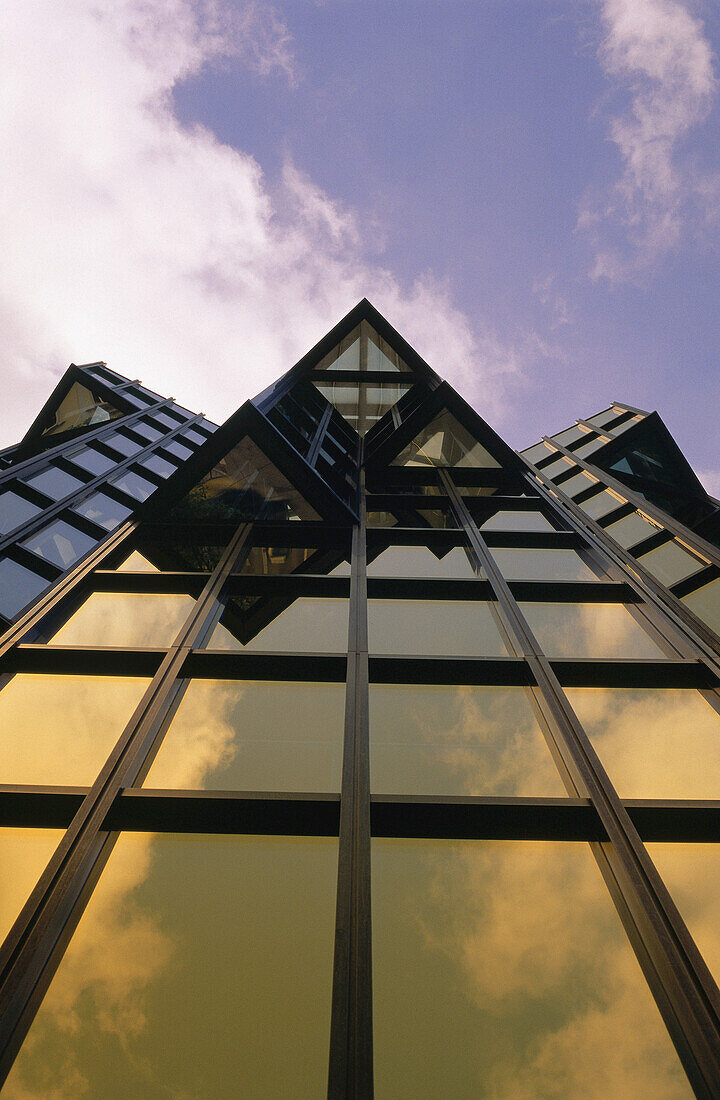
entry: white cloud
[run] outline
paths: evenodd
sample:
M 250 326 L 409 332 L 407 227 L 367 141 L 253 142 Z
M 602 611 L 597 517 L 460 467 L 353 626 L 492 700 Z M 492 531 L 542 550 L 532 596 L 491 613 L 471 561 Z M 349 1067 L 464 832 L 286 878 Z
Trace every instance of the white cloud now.
M 712 496 L 720 499 L 720 469 L 700 469 L 695 471 L 699 479 L 708 493 Z
M 286 369 L 365 294 L 437 370 L 467 392 L 482 383 L 483 408 L 498 411 L 504 377 L 520 371 L 524 357 L 491 332 L 476 331 L 452 303 L 449 289 L 426 274 L 406 289 L 367 255 L 367 243 L 355 218 L 289 163 L 277 188 L 272 191 L 253 157 L 223 144 L 203 127 L 183 127 L 173 112 L 172 88 L 204 66 L 234 55 L 266 79 L 271 75 L 291 86 L 298 76 L 288 29 L 269 5 L 250 3 L 233 12 L 218 0 L 122 0 L 115 2 L 23 0 L 4 19 L 0 87 L 4 107 L 0 146 L 0 238 L 3 242 L 3 273 L 0 283 L 0 355 L 5 381 L 0 440 L 9 445 L 30 421 L 69 362 L 107 361 L 111 367 L 220 420 Z
M 577 227 L 588 232 L 596 255 L 591 275 L 618 281 L 638 274 L 680 244 L 688 230 L 714 215 L 720 196 L 718 181 L 703 173 L 693 158 L 683 153 L 683 144 L 693 129 L 706 120 L 717 90 L 712 51 L 701 22 L 678 0 L 602 0 L 601 13 L 605 34 L 600 51 L 600 61 L 609 76 L 630 93 L 627 108 L 610 122 L 610 137 L 619 150 L 623 166 L 622 174 L 608 195 L 587 199 L 580 213 Z

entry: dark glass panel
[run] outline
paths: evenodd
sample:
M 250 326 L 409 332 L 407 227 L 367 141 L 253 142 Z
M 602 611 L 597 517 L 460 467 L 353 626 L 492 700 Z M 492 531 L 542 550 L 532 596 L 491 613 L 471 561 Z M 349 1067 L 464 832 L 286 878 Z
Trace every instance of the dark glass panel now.
M 110 646 L 164 648 L 172 642 L 194 606 L 195 601 L 188 595 L 129 594 L 96 592 L 92 594 L 52 638 L 52 644 L 65 645 Z
M 390 527 L 398 525 L 398 519 L 392 512 L 372 510 L 367 512 L 366 522 L 368 526 Z
M 39 513 L 42 509 L 37 505 L 26 500 L 14 492 L 8 491 L 0 495 L 0 534 L 7 534 L 23 524 Z
M 69 460 L 83 469 L 96 475 L 100 475 L 112 469 L 117 465 L 116 461 L 90 447 L 86 447 L 81 449 L 69 456 Z
M 348 639 L 348 601 L 344 599 L 329 599 L 306 597 L 298 598 L 285 609 L 276 609 L 270 601 L 264 602 L 251 596 L 249 607 L 245 607 L 240 600 L 231 600 L 220 624 L 216 627 L 208 644 L 208 648 L 290 652 L 346 652 Z
M 667 657 L 622 604 L 604 603 L 575 604 L 569 603 L 522 603 L 520 607 L 532 630 L 546 654 L 553 657 L 638 658 L 662 658 Z
M 456 419 L 448 410 L 444 410 L 416 436 L 414 440 L 393 460 L 392 465 L 431 467 L 470 467 L 499 468 L 500 464 L 489 453 Z
M 50 582 L 44 578 L 39 576 L 24 566 L 8 558 L 0 558 L 0 613 L 8 618 L 12 618 L 49 586 Z
M 367 573 L 368 577 L 416 577 L 465 578 L 474 577 L 476 573 L 464 549 L 457 547 L 447 550 L 440 557 L 430 548 L 422 546 L 390 546 L 368 564 Z
M 63 569 L 67 569 L 96 545 L 96 540 L 72 526 L 64 520 L 57 519 L 25 540 L 21 545 Z
M 54 500 L 59 500 L 83 487 L 85 483 L 81 480 L 72 476 L 65 471 L 51 466 L 30 478 L 26 479 L 26 483 Z
M 377 654 L 400 655 L 503 656 L 508 653 L 499 633 L 490 604 L 483 601 L 450 601 L 428 600 L 422 601 L 369 599 L 368 604 L 368 620 L 370 651 Z
M 380 385 L 363 383 L 345 384 L 335 382 L 323 383 L 319 382 L 315 385 L 323 395 L 340 413 L 349 424 L 362 436 L 408 391 L 413 383 L 392 382 Z
M 417 1097 L 489 1098 L 570 1097 L 676 1098 L 693 1096 L 589 848 L 582 844 L 496 842 L 450 842 L 378 839 L 373 842 L 373 974 L 375 1083 L 378 1100 Z
M 209 1100 L 322 1096 L 327 1086 L 337 851 L 337 840 L 321 838 L 182 836 L 123 834 L 118 841 L 23 1046 L 7 1087 L 13 1096 L 72 1097 L 83 1095 L 111 1100 L 193 1097 Z
M 0 893 L 0 943 L 3 942 L 63 835 L 62 830 L 7 828 L 0 828 L 0 880 L 4 884 Z
M 716 579 L 684 597 L 683 602 L 718 635 L 720 635 L 720 579 Z
M 720 716 L 697 691 L 661 689 L 612 689 L 585 688 L 565 690 L 570 702 L 589 735 L 620 796 L 624 798 L 720 799 Z
M 0 784 L 47 784 L 77 786 L 88 786 L 92 784 L 131 716 L 149 682 L 140 678 L 30 674 L 18 673 L 0 692 L 0 745 Z
M 506 579 L 551 580 L 596 580 L 597 576 L 575 551 L 568 549 L 516 549 L 492 548 L 491 553 Z
M 639 562 L 664 584 L 669 586 L 697 572 L 709 563 L 700 561 L 691 554 L 682 548 L 678 542 L 673 540 L 638 558 Z
M 132 514 L 132 510 L 113 499 L 102 493 L 95 493 L 75 506 L 73 510 L 87 519 L 103 527 L 108 530 L 112 530 Z
M 318 548 L 277 546 L 256 546 L 251 548 L 247 557 L 243 560 L 239 573 L 265 576 L 287 574 L 294 572 L 311 573 L 316 572 L 324 575 L 328 573 L 328 554 L 320 555 Z M 330 556 L 329 560 L 335 565 L 340 554 Z
M 110 484 L 131 497 L 141 502 L 147 499 L 155 490 L 157 486 L 152 482 L 133 471 L 125 470 L 121 475 L 111 480 Z
M 332 683 L 258 682 L 194 680 L 187 690 L 146 779 L 145 787 L 259 791 L 336 792 L 340 790 L 344 722 L 345 684 Z
M 528 693 L 523 688 L 370 685 L 371 782 L 373 793 L 412 795 L 455 795 L 562 796 L 566 793 L 533 713 Z
M 539 531 L 554 530 L 548 519 L 540 511 L 524 511 L 502 510 L 479 524 L 481 530 L 489 531 Z

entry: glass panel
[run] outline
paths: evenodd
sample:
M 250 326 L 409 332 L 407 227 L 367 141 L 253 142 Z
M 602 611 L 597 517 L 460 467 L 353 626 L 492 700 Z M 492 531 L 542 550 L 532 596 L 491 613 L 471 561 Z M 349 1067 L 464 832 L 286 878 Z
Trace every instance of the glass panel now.
M 411 577 L 464 578 L 472 577 L 476 574 L 465 550 L 457 547 L 445 551 L 443 556 L 439 558 L 435 552 L 426 546 L 390 546 L 367 565 L 367 577 Z
M 555 657 L 638 658 L 665 658 L 666 656 L 623 605 L 608 603 L 581 604 L 565 603 L 520 603 L 520 607 L 532 630 L 546 654 Z
M 70 461 L 84 469 L 96 475 L 100 475 L 114 468 L 118 463 L 114 460 L 92 448 L 87 447 L 81 449 L 69 456 Z
M 591 517 L 596 519 L 604 516 L 619 507 L 625 502 L 620 500 L 617 496 L 613 495 L 609 490 L 603 490 L 590 498 L 578 504 L 578 506 Z
M 558 487 L 568 496 L 573 497 L 597 484 L 586 472 L 581 471 L 561 483 Z
M 411 466 L 426 466 L 499 468 L 500 464 L 489 453 L 456 419 L 449 411 L 445 410 L 420 432 L 412 442 L 393 460 L 392 465 Z
M 92 784 L 131 716 L 149 682 L 140 678 L 30 674 L 18 673 L 0 692 L 0 746 L 0 783 L 88 786 Z
M 540 511 L 522 511 L 502 510 L 479 524 L 481 530 L 536 531 L 554 530 L 548 519 Z
M 159 572 L 159 570 L 145 558 L 142 554 L 137 551 L 133 551 L 118 567 L 118 571 L 125 572 L 139 571 L 144 572 Z
M 195 486 L 173 511 L 174 518 L 189 521 L 238 522 L 245 519 L 260 518 L 267 520 L 319 520 L 319 515 L 307 503 L 300 493 L 249 438 L 245 438 L 217 463 L 213 469 Z
M 188 429 L 183 434 L 181 438 L 189 441 L 197 445 L 201 445 L 205 443 L 207 437 L 193 429 Z
M 373 974 L 375 1081 L 378 1100 L 412 1097 L 492 1098 L 567 1097 L 679 1098 L 693 1095 L 588 846 L 542 842 L 452 842 L 377 839 L 373 844 Z
M 662 529 L 642 517 L 635 512 L 610 525 L 605 529 L 609 535 L 623 547 L 630 547 L 655 534 Z
M 502 549 L 492 548 L 491 553 L 506 579 L 551 580 L 598 580 L 597 576 L 575 551 L 568 549 Z
M 621 798 L 720 799 L 720 716 L 697 691 L 662 689 L 611 689 L 584 688 L 565 690 L 570 702 L 587 731 Z
M 553 439 L 559 444 L 567 447 L 572 443 L 585 438 L 587 434 L 585 430 L 577 425 L 575 425 L 553 436 Z
M 141 476 L 133 471 L 126 470 L 119 476 L 111 480 L 110 484 L 131 497 L 141 502 L 148 498 L 155 490 L 157 486 L 152 482 Z
M 133 425 L 133 431 L 137 434 L 150 441 L 155 441 L 161 438 L 165 434 L 154 426 L 141 421 L 136 421 Z
M 574 450 L 574 454 L 584 457 L 590 455 L 604 446 L 609 442 L 606 438 L 599 437 L 583 444 Z
M 258 791 L 291 791 L 338 792 L 340 788 L 344 724 L 345 684 L 334 683 L 255 682 L 194 680 L 187 690 L 143 786 L 147 787 Z
M 616 436 L 635 426 L 639 422 L 644 418 L 639 416 L 635 416 L 623 423 L 612 428 L 612 435 Z
M 359 326 L 335 348 L 318 364 L 316 369 L 360 371 L 360 349 Z
M 7 828 L 1 828 L 0 833 L 0 880 L 4 884 L 0 896 L 0 943 L 3 942 L 63 835 L 63 830 Z
M 144 448 L 145 444 L 132 439 L 120 432 L 113 432 L 103 436 L 102 442 L 109 447 L 117 451 L 126 456 L 130 456 L 135 454 Z
M 587 423 L 592 425 L 595 427 L 604 427 L 621 414 L 622 410 L 611 407 L 587 419 Z
M 182 421 L 164 412 L 154 412 L 152 415 L 154 419 L 171 429 L 174 429 L 179 427 Z
M 576 468 L 576 464 L 563 456 L 543 467 L 542 472 L 551 478 L 557 478 L 558 474 L 565 473 L 571 469 Z
M 39 506 L 28 501 L 10 490 L 0 495 L 0 534 L 7 534 L 26 522 L 42 510 Z
M 531 708 L 529 694 L 522 688 L 370 685 L 371 782 L 374 793 L 432 795 L 562 796 L 566 793 Z
M 39 576 L 24 566 L 8 558 L 1 558 L 0 563 L 0 614 L 11 619 L 49 586 L 51 582 Z
M 186 595 L 131 594 L 119 593 L 93 593 L 52 638 L 52 644 L 65 645 L 114 646 L 160 648 L 168 646 L 174 639 L 195 604 L 194 599 Z
M 368 526 L 389 527 L 396 526 L 398 523 L 397 517 L 392 513 L 387 511 L 381 511 L 373 510 L 367 512 L 366 522 Z
M 164 478 L 174 473 L 177 467 L 170 462 L 156 454 L 152 454 L 144 458 L 140 464 L 144 468 Z
M 8 1094 L 17 1097 L 92 1097 L 114 1100 L 190 1097 L 214 1100 L 322 1096 L 327 1086 L 337 854 L 335 838 L 306 838 L 123 834 L 118 841 L 21 1050 L 8 1083 Z
M 717 634 L 720 635 L 720 579 L 717 579 L 698 589 L 692 593 L 682 598 L 684 603 Z
M 43 436 L 53 435 L 74 429 L 96 425 L 106 421 L 120 417 L 124 414 L 81 384 L 75 381 L 53 414 L 53 423 L 42 432 Z
M 498 630 L 490 604 L 482 601 L 412 601 L 369 599 L 368 604 L 368 626 L 371 652 L 379 654 L 404 655 L 505 656 L 507 652 Z
M 353 330 L 330 352 L 322 359 L 315 369 L 322 370 L 408 371 L 408 367 L 393 349 L 366 321 L 363 321 Z
M 59 500 L 72 493 L 84 487 L 85 483 L 79 479 L 56 467 L 51 466 L 33 477 L 26 479 L 26 483 L 54 500 Z
M 689 576 L 703 568 L 707 563 L 699 561 L 679 545 L 673 540 L 638 558 L 639 563 L 644 566 L 665 585 L 671 585 Z
M 287 574 L 297 571 L 327 573 L 327 569 L 319 566 L 315 570 L 309 561 L 313 556 L 318 554 L 318 547 L 256 546 L 251 548 L 247 557 L 238 571 L 243 574 L 262 575 L 274 575 Z
M 408 367 L 389 344 L 366 322 L 362 322 L 361 329 L 368 339 L 367 352 L 367 371 L 408 371 Z
M 720 845 L 713 843 L 702 844 L 680 843 L 647 843 L 646 848 L 672 895 L 681 915 L 716 981 L 720 980 L 720 914 L 718 910 L 718 899 L 720 895 Z
M 96 545 L 96 540 L 75 528 L 63 520 L 55 520 L 46 527 L 35 533 L 19 544 L 63 569 L 68 568 Z
M 541 442 L 525 450 L 520 452 L 521 456 L 529 462 L 537 465 L 542 459 L 547 458 L 552 453 L 552 449 L 543 442 Z
M 261 609 L 250 616 L 246 615 L 239 600 L 231 600 L 221 622 L 214 630 L 207 648 L 284 652 L 346 652 L 348 640 L 348 599 L 330 599 L 303 597 L 297 599 L 284 610 L 276 612 L 273 604 L 261 602 Z M 257 604 L 256 598 L 251 598 L 251 611 Z
M 192 449 L 186 446 L 184 446 L 176 440 L 172 440 L 163 444 L 166 451 L 183 460 L 187 459 L 190 455 L 194 453 Z
M 364 383 L 346 384 L 330 382 L 331 383 L 315 383 L 318 389 L 329 402 L 335 407 L 349 424 L 362 436 L 411 388 L 412 383 L 393 382 L 381 385 Z
M 74 507 L 73 511 L 108 530 L 112 530 L 132 514 L 132 510 L 102 493 L 95 493 Z

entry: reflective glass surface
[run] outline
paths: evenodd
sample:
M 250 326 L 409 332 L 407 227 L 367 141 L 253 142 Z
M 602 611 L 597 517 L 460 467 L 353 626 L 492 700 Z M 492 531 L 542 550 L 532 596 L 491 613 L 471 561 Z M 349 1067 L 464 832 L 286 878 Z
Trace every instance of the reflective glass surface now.
M 133 594 L 96 592 L 91 594 L 83 604 L 58 631 L 52 638 L 52 644 L 67 645 L 144 647 L 151 648 L 166 647 L 172 642 L 194 606 L 195 600 L 186 595 Z
M 687 927 L 716 981 L 720 979 L 720 846 L 716 843 L 696 844 L 688 843 L 647 843 L 646 847 L 650 855 L 672 896 Z
M 72 454 L 70 461 L 84 469 L 96 475 L 104 473 L 116 466 L 117 462 L 109 457 L 90 447 L 85 447 Z
M 410 577 L 469 578 L 476 575 L 466 552 L 460 546 L 445 551 L 441 558 L 427 546 L 390 546 L 382 552 L 367 565 L 367 577 Z
M 175 439 L 174 439 L 165 443 L 164 446 L 167 451 L 177 457 L 183 460 L 187 459 L 193 452 L 192 448 L 183 445 Z
M 326 1093 L 333 957 L 337 840 L 314 838 L 153 835 L 122 834 L 97 885 L 24 1044 L 7 1085 L 7 1097 L 74 1099 L 81 1095 L 106 1100 L 158 1100 L 162 1098 L 315 1098 Z
M 0 880 L 3 885 L 0 894 L 0 944 L 4 940 L 63 835 L 62 830 L 7 828 L 0 828 Z
M 540 511 L 524 511 L 502 510 L 479 524 L 481 530 L 542 531 L 554 529 L 548 519 Z
M 583 688 L 565 690 L 570 702 L 589 735 L 597 752 L 618 792 L 622 798 L 720 799 L 720 716 L 697 691 L 662 689 L 618 689 Z
M 546 654 L 555 657 L 638 658 L 662 658 L 666 656 L 623 605 L 608 603 L 581 604 L 567 603 L 521 603 L 520 607 L 532 630 Z
M 146 457 L 142 460 L 141 465 L 152 472 L 162 477 L 167 477 L 176 471 L 176 466 L 172 463 L 158 455 L 153 454 Z
M 586 431 L 577 425 L 573 426 L 553 436 L 553 438 L 557 443 L 566 447 L 573 443 L 586 437 Z
M 0 534 L 7 534 L 26 522 L 42 510 L 39 506 L 28 501 L 10 490 L 0 495 Z
M 112 530 L 133 513 L 127 506 L 121 504 L 103 493 L 95 493 L 74 507 L 74 511 L 108 530 Z
M 79 479 L 56 467 L 51 466 L 41 472 L 27 479 L 26 483 L 36 489 L 45 494 L 53 500 L 59 500 L 83 487 L 85 483 Z
M 349 424 L 362 436 L 410 389 L 412 382 L 403 383 L 393 381 L 383 385 L 364 383 L 346 383 L 332 382 L 315 384 L 324 397 L 335 407 Z
M 149 681 L 141 678 L 49 675 L 18 673 L 0 692 L 0 783 L 74 785 L 90 787 L 132 714 Z
M 59 434 L 77 428 L 94 426 L 103 422 L 120 417 L 124 414 L 80 383 L 75 381 L 54 412 L 53 423 L 42 432 L 43 436 Z
M 39 576 L 29 569 L 9 558 L 0 558 L 0 614 L 9 618 L 13 617 L 48 587 L 51 582 Z
M 187 690 L 143 786 L 149 787 L 260 791 L 292 791 L 339 792 L 342 761 L 345 685 L 336 683 L 214 681 L 193 680 Z
M 143 421 L 136 421 L 133 425 L 133 431 L 137 434 L 151 441 L 155 441 L 163 436 L 163 432 L 153 425 L 148 424 Z
M 529 462 L 536 464 L 553 452 L 552 449 L 543 442 L 541 442 L 519 453 Z
M 253 618 L 243 619 L 240 601 L 232 601 L 236 611 L 237 625 L 233 622 L 234 607 L 230 607 L 208 641 L 208 648 L 290 652 L 346 652 L 348 640 L 348 599 L 327 599 L 302 596 L 281 612 L 272 612 L 273 616 L 269 623 L 262 607 L 257 613 L 253 597 Z
M 707 564 L 698 560 L 691 554 L 682 548 L 676 541 L 673 540 L 638 558 L 638 561 L 665 585 L 671 585 L 697 572 Z
M 515 795 L 562 796 L 566 793 L 533 712 L 528 693 L 522 688 L 472 687 L 458 686 L 370 685 L 371 786 L 374 793 L 412 795 Z
M 142 449 L 146 444 L 138 442 L 121 432 L 113 432 L 103 436 L 103 443 L 125 456 L 130 456 L 135 454 Z
M 573 497 L 588 489 L 597 483 L 585 472 L 581 471 L 561 483 L 559 487 L 566 495 Z
M 152 482 L 133 471 L 126 470 L 119 476 L 110 481 L 111 484 L 129 496 L 139 501 L 143 501 L 149 497 L 155 490 L 157 486 Z
M 118 571 L 123 572 L 141 571 L 142 572 L 159 572 L 159 570 L 151 563 L 138 551 L 133 551 L 118 567 Z
M 607 490 L 603 490 L 577 505 L 581 509 L 592 518 L 600 518 L 618 508 L 624 502 L 620 501 L 617 497 Z
M 491 548 L 491 553 L 506 579 L 569 580 L 598 580 L 597 576 L 575 551 L 567 549 L 521 549 Z
M 576 464 L 562 456 L 544 467 L 543 466 L 542 472 L 551 478 L 556 478 L 559 474 L 564 473 L 576 466 Z
M 47 526 L 24 540 L 21 545 L 63 569 L 68 568 L 96 545 L 96 540 L 72 526 L 64 520 L 56 519 Z
M 277 546 L 256 546 L 251 548 L 238 571 L 244 574 L 261 575 L 277 575 L 291 573 L 297 571 L 327 573 L 326 569 L 318 566 L 317 571 L 313 569 L 309 561 L 317 552 L 317 548 Z
M 573 453 L 583 457 L 591 454 L 607 444 L 608 440 L 606 438 L 598 437 L 583 444 L 575 449 Z
M 660 529 L 637 513 L 633 513 L 620 520 L 611 524 L 605 529 L 609 535 L 622 546 L 627 548 L 635 545 L 646 538 L 656 534 Z
M 395 600 L 368 599 L 368 623 L 370 651 L 377 654 L 400 655 L 498 656 L 507 654 L 489 603 L 483 601 Z
M 420 432 L 412 442 L 393 460 L 392 465 L 410 466 L 499 468 L 499 464 L 482 445 L 457 420 L 449 411 L 445 410 Z
M 408 1100 L 421 1097 L 507 1100 L 523 1098 L 676 1098 L 693 1096 L 588 846 L 577 843 L 462 842 L 376 839 L 373 843 L 373 978 L 375 1078 L 377 1100 Z
M 683 602 L 718 635 L 720 635 L 720 578 L 705 585 L 683 598 Z
M 587 419 L 587 423 L 591 424 L 595 427 L 604 427 L 619 416 L 623 410 L 614 407 L 610 407 L 602 412 L 595 415 Z

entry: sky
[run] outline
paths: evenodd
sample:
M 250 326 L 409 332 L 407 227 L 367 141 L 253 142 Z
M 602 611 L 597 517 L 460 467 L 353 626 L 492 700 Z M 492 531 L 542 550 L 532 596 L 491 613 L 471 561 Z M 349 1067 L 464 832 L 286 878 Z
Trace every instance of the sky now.
M 0 45 L 0 362 L 4 380 L 0 445 L 11 445 L 28 426 L 67 365 L 99 360 L 219 422 L 294 363 L 363 296 L 367 296 L 441 376 L 446 377 L 513 447 L 523 447 L 617 400 L 660 413 L 708 488 L 720 496 L 718 437 L 720 319 L 717 288 L 720 271 L 720 9 L 708 0 L 280 0 L 274 4 L 248 0 L 10 0 Z

